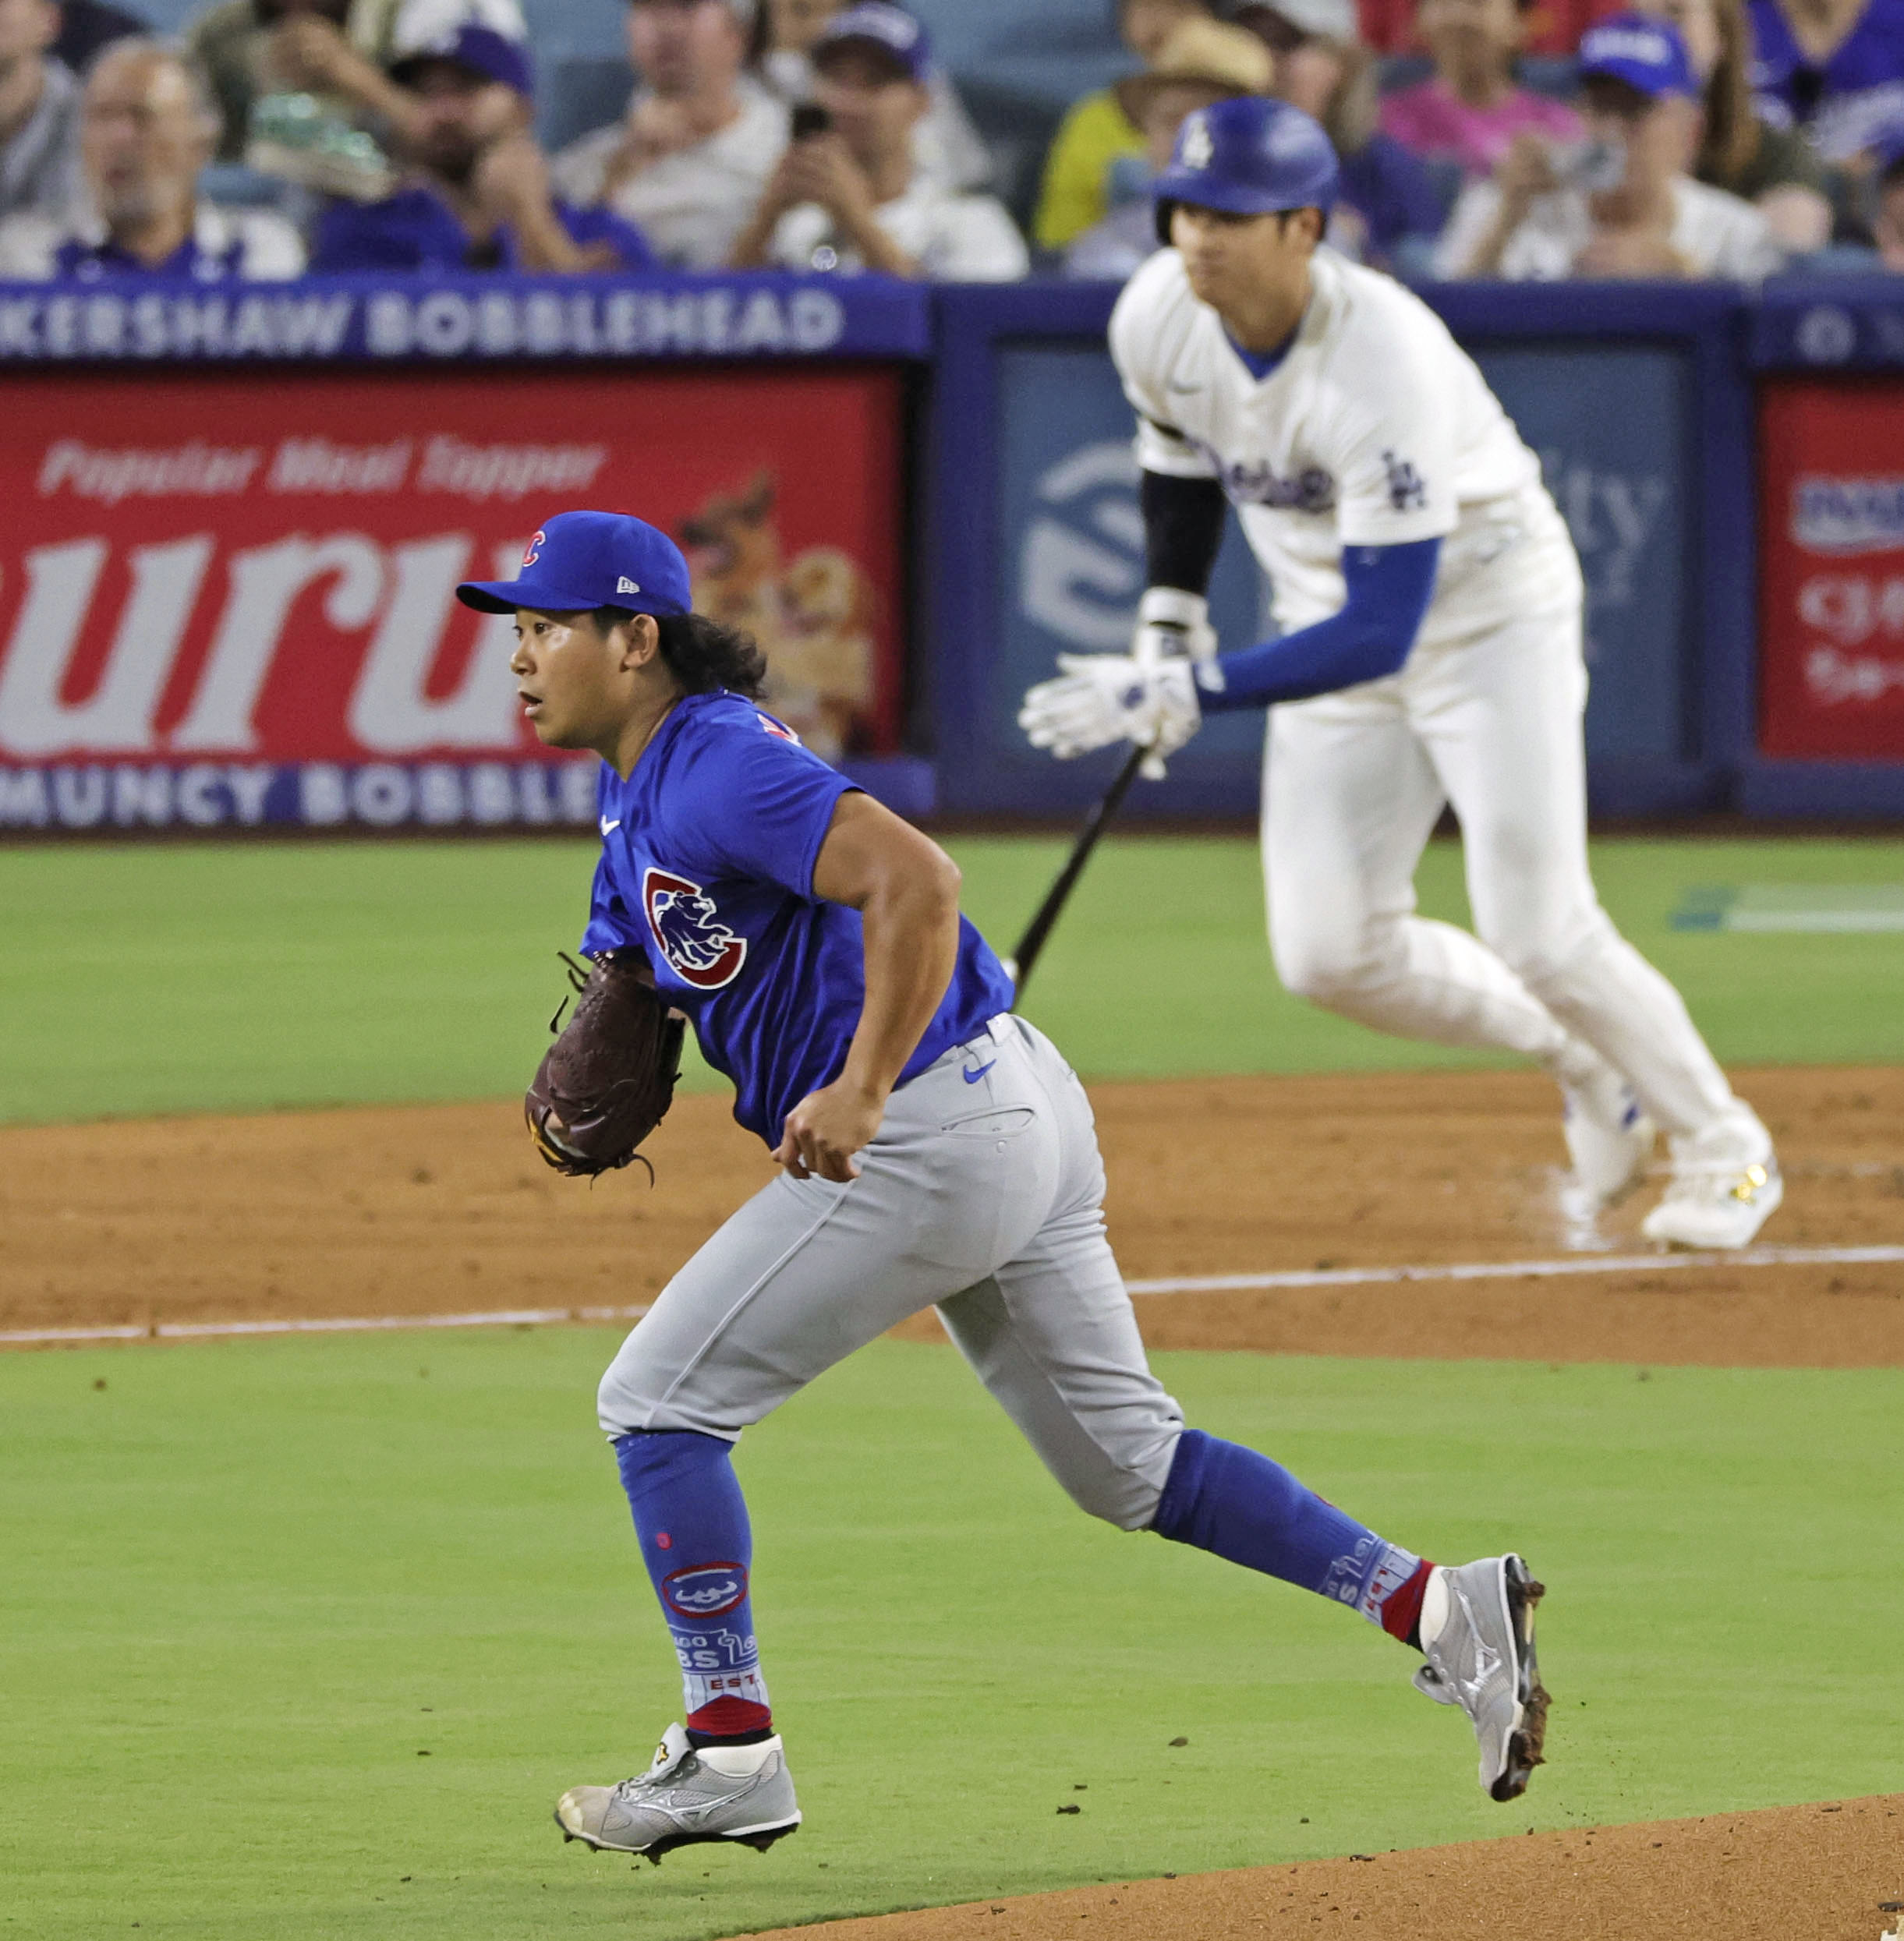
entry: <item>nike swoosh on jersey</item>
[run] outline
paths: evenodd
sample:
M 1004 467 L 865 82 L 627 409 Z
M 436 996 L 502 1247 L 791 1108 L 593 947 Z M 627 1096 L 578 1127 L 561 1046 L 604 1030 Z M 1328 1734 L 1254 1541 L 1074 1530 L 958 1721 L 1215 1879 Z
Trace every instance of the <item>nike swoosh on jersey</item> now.
M 620 818 L 610 819 L 603 818 L 600 823 L 600 834 L 605 837 L 621 825 Z
M 975 1084 L 994 1067 L 997 1062 L 996 1059 L 975 1069 L 967 1069 L 963 1070 L 962 1076 L 968 1084 Z

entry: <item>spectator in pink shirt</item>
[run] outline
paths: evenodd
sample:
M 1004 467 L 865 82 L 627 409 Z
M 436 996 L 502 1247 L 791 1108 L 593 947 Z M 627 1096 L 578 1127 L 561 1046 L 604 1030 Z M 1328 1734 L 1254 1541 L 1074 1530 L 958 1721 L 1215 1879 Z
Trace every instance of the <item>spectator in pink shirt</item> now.
M 1527 7 L 1513 0 L 1418 0 L 1416 27 L 1433 60 L 1435 72 L 1431 79 L 1386 97 L 1382 106 L 1380 129 L 1424 159 L 1453 161 L 1470 177 L 1488 176 L 1520 134 L 1564 143 L 1579 138 L 1582 125 L 1571 108 L 1516 84 L 1514 65 L 1526 37 Z

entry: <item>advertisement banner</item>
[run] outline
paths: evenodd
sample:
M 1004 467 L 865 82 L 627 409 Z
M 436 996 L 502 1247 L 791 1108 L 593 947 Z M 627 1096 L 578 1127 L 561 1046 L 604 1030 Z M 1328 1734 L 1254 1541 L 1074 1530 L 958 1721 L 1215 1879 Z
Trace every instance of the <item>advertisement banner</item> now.
M 1767 756 L 1867 761 L 1904 758 L 1904 395 L 1894 379 L 1857 381 L 1775 378 L 1765 381 L 1761 398 L 1762 560 L 1760 751 Z
M 1587 652 L 1592 676 L 1586 737 L 1591 758 L 1677 758 L 1683 754 L 1686 616 L 1683 563 L 1688 532 L 1684 355 L 1670 349 L 1568 345 L 1480 348 L 1476 359 L 1541 461 L 1580 554 L 1587 585 Z M 1073 806 L 1102 787 L 1101 765 L 1062 770 L 1028 748 L 1014 718 L 1025 687 L 1050 674 L 1058 652 L 1117 651 L 1128 642 L 1143 582 L 1144 543 L 1130 408 L 1103 350 L 1063 341 L 1007 343 L 998 353 L 997 454 L 1000 606 L 985 709 L 987 758 L 964 783 L 959 807 L 1021 811 Z M 1214 719 L 1172 762 L 1170 782 L 1139 791 L 1133 810 L 1254 811 L 1262 744 L 1262 716 L 1254 712 Z M 1248 645 L 1269 631 L 1265 584 L 1233 520 L 1212 588 L 1212 617 L 1226 645 Z
M 884 278 L 816 278 L 773 274 L 725 276 L 521 277 L 486 273 L 462 276 L 363 275 L 304 278 L 289 283 L 212 288 L 126 277 L 88 284 L 0 284 L 0 362 L 465 362 L 511 359 L 717 358 L 755 360 L 855 356 L 923 357 L 930 348 L 929 295 L 923 286 Z
M 1687 753 L 1685 693 L 1688 650 L 1685 561 L 1690 532 L 1690 483 L 1686 476 L 1688 355 L 1677 349 L 1573 344 L 1470 347 L 1485 377 L 1541 463 L 1545 480 L 1566 519 L 1586 578 L 1585 650 L 1591 678 L 1584 735 L 1589 761 L 1672 760 Z
M 1063 767 L 1028 745 L 1015 719 L 1025 688 L 1056 674 L 1057 655 L 1127 650 L 1144 584 L 1145 546 L 1131 408 L 1102 348 L 1026 344 L 1005 346 L 998 357 L 1000 612 L 992 678 L 984 699 L 993 755 L 982 781 L 988 793 L 1011 789 L 1013 807 L 1044 794 L 1092 796 L 1102 788 L 1101 762 Z M 1202 804 L 1202 790 L 1229 783 L 1237 813 L 1253 809 L 1263 740 L 1263 716 L 1253 712 L 1213 719 L 1172 762 L 1167 783 L 1144 784 L 1134 807 L 1173 809 Z M 1259 638 L 1265 623 L 1263 579 L 1232 521 L 1211 589 L 1212 620 L 1230 645 Z
M 816 369 L 703 373 L 345 375 L 41 373 L 0 388 L 0 828 L 341 824 L 543 823 L 592 818 L 594 758 L 553 757 L 537 744 L 515 701 L 509 618 L 476 615 L 454 599 L 461 579 L 512 577 L 541 518 L 575 506 L 634 510 L 675 536 L 689 553 L 699 610 L 754 633 L 770 659 L 770 705 L 828 758 L 894 748 L 901 708 L 899 377 L 888 372 Z

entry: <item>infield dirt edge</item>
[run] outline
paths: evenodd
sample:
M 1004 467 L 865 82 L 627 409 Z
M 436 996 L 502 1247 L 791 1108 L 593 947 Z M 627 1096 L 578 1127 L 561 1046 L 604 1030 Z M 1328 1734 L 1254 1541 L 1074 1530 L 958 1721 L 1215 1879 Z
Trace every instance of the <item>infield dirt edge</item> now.
M 1891 1901 L 1904 1904 L 1904 1793 L 1683 1819 L 1509 1836 L 1476 1842 L 1074 1888 L 1019 1897 L 904 1911 L 746 1933 L 733 1941 L 1259 1941 L 1266 1936 L 1350 1937 L 1363 1941 L 1461 1941 L 1499 1934 L 1521 1941 L 1874 1941 L 1904 1923 Z

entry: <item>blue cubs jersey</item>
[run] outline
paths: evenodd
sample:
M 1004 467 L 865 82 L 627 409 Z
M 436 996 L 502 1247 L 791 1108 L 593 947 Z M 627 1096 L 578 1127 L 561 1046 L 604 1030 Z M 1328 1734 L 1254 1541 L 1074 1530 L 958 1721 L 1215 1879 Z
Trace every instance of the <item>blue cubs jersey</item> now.
M 813 895 L 812 872 L 838 801 L 854 785 L 798 743 L 792 733 L 743 697 L 722 691 L 684 698 L 665 719 L 625 782 L 604 764 L 597 790 L 603 847 L 582 949 L 591 953 L 636 946 L 645 952 L 660 992 L 692 1019 L 704 1056 L 737 1086 L 735 1118 L 774 1147 L 791 1108 L 840 1073 L 864 1002 L 863 942 L 859 913 Z M 949 990 L 899 1080 L 903 1084 L 1010 1006 L 1013 988 L 990 948 L 962 917 L 958 954 Z

